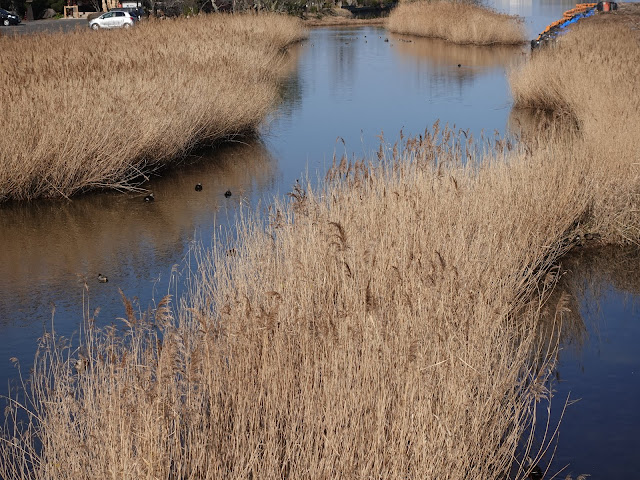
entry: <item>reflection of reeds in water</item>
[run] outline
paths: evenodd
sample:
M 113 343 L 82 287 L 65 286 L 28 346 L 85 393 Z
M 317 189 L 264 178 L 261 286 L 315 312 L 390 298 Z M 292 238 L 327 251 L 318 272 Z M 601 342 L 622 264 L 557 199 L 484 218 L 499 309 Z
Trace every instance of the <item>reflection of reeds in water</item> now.
M 428 65 L 431 78 L 429 85 L 437 85 L 441 83 L 447 85 L 453 82 L 463 85 L 473 81 L 476 77 L 487 69 L 512 67 L 522 61 L 523 57 L 521 47 L 497 46 L 487 47 L 468 45 L 460 45 L 435 38 L 423 38 L 392 34 L 390 38 L 395 50 L 404 61 L 419 64 L 424 64 Z
M 145 257 L 152 250 L 155 255 L 164 256 L 179 253 L 184 247 L 186 237 L 192 235 L 197 225 L 212 219 L 220 206 L 236 204 L 249 191 L 262 188 L 272 181 L 274 164 L 264 145 L 258 140 L 246 141 L 208 151 L 198 152 L 198 160 L 193 155 L 184 161 L 196 162 L 152 180 L 149 186 L 154 191 L 155 201 L 149 204 L 143 201 L 144 194 L 108 195 L 87 195 L 71 202 L 63 201 L 34 203 L 26 205 L 4 205 L 0 210 L 0 278 L 2 293 L 7 302 L 0 302 L 8 308 L 9 298 L 28 298 L 33 283 L 63 284 L 79 273 L 93 278 L 112 257 L 125 253 L 135 265 L 146 265 Z M 234 195 L 227 200 L 223 193 L 230 189 Z M 194 191 L 197 183 L 204 185 L 202 191 Z
M 557 283 L 553 285 L 553 290 L 542 306 L 541 313 L 543 321 L 539 324 L 539 334 L 543 344 L 558 342 L 562 347 L 573 345 L 580 347 L 584 344 L 586 332 L 585 324 L 580 312 L 580 298 L 567 279 L 574 274 L 565 271 L 569 266 L 564 258 L 556 273 L 558 273 Z M 558 314 L 562 314 L 560 326 L 558 324 Z
M 579 352 L 588 340 L 588 329 L 598 330 L 597 315 L 601 310 L 600 305 L 613 286 L 620 292 L 637 297 L 640 293 L 640 278 L 637 273 L 640 269 L 640 251 L 637 246 L 602 246 L 596 241 L 582 238 L 580 248 L 576 248 L 563 258 L 556 271 L 560 273 L 557 284 L 541 306 L 541 321 L 538 327 L 538 334 L 541 341 L 539 345 L 548 345 L 559 344 L 563 351 L 572 348 Z M 583 311 L 596 315 L 595 324 L 587 325 L 587 319 L 582 316 Z M 562 371 L 556 371 L 556 380 L 561 380 Z M 558 312 L 562 313 L 560 327 L 558 323 Z M 560 403 L 566 399 L 559 398 Z
M 611 286 L 622 292 L 636 296 L 640 294 L 640 252 L 637 246 L 600 246 L 597 242 L 584 240 L 584 248 L 576 248 L 562 260 L 561 268 L 564 272 L 549 301 L 549 306 L 565 303 L 566 314 L 563 320 L 561 342 L 565 346 L 572 345 L 579 349 L 586 339 L 587 329 L 580 312 L 580 304 L 587 301 L 591 304 L 589 311 L 596 312 L 601 309 L 597 307 Z
M 521 47 L 497 46 L 487 47 L 468 45 L 460 45 L 434 38 L 420 38 L 394 34 L 389 37 L 394 41 L 394 46 L 400 54 L 418 59 L 423 59 L 433 66 L 455 66 L 459 65 L 467 67 L 505 67 L 513 65 L 520 60 Z
M 576 250 L 567 258 L 563 266 L 570 272 L 567 276 L 567 283 L 575 296 L 583 299 L 587 297 L 586 292 L 597 303 L 599 298 L 603 296 L 611 286 L 620 291 L 633 295 L 640 295 L 640 252 L 636 246 L 624 247 L 595 247 Z

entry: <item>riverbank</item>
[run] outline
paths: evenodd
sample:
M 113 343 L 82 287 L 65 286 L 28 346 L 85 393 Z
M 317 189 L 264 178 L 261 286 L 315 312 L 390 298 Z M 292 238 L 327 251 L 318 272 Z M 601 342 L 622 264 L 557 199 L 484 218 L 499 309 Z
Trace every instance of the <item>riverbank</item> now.
M 525 43 L 525 30 L 522 21 L 516 17 L 501 13 L 487 7 L 472 3 L 449 1 L 419 1 L 408 3 L 400 3 L 391 13 L 386 24 L 388 30 L 396 33 L 436 38 L 459 44 L 484 45 L 519 45 Z
M 621 4 L 617 14 L 601 14 L 582 20 L 572 27 L 571 31 L 559 38 L 554 48 L 544 48 L 532 56 L 529 62 L 509 75 L 515 108 L 541 112 L 554 119 L 556 124 L 568 126 L 575 132 L 575 147 L 583 153 L 585 174 L 593 181 L 588 188 L 600 190 L 595 196 L 590 208 L 597 223 L 593 226 L 604 233 L 617 231 L 626 224 L 628 228 L 619 234 L 635 242 L 638 217 L 634 210 L 637 200 L 634 192 L 640 173 L 637 162 L 640 157 L 640 148 L 635 140 L 640 134 L 640 89 L 634 79 L 640 75 L 640 48 L 638 50 L 640 10 L 636 4 Z M 622 239 L 615 236 L 604 241 L 618 242 Z M 617 196 L 604 192 L 620 192 Z M 600 38 L 594 45 L 592 38 Z
M 0 46 L 6 57 L 21 61 L 3 62 L 0 71 L 6 102 L 0 121 L 0 130 L 12 133 L 0 139 L 0 200 L 28 200 L 41 197 L 66 197 L 91 189 L 126 189 L 134 186 L 149 173 L 177 162 L 195 145 L 218 142 L 253 132 L 278 100 L 278 82 L 287 57 L 284 48 L 305 36 L 300 20 L 282 15 L 214 15 L 187 19 L 144 22 L 130 31 L 96 32 L 85 30 L 50 35 L 2 36 Z

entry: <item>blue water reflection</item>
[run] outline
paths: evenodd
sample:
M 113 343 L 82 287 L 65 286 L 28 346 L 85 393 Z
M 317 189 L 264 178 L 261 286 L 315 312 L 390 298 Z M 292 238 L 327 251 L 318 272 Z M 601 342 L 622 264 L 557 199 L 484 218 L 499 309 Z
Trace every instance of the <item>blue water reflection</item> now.
M 486 48 L 452 45 L 438 40 L 413 38 L 390 34 L 381 27 L 337 28 L 312 30 L 299 55 L 298 69 L 285 84 L 285 92 L 294 94 L 294 101 L 287 102 L 265 129 L 267 143 L 278 159 L 279 169 L 282 173 L 282 184 L 286 189 L 307 169 L 312 174 L 325 171 L 334 154 L 362 157 L 378 150 L 381 133 L 390 145 L 398 140 L 401 129 L 405 135 L 418 135 L 437 121 L 468 130 L 477 138 L 483 133 L 505 132 L 511 103 L 505 70 L 523 60 L 525 50 L 518 48 Z M 346 147 L 337 141 L 338 137 L 344 140 Z
M 604 250 L 583 252 L 573 257 L 565 266 L 569 271 L 566 290 L 575 299 L 578 312 L 571 320 L 581 325 L 566 324 L 567 331 L 584 332 L 576 338 L 569 337 L 561 350 L 554 398 L 552 402 L 552 424 L 557 424 L 566 398 L 571 401 L 560 423 L 559 440 L 550 471 L 555 472 L 568 465 L 561 478 L 571 473 L 575 479 L 579 474 L 590 474 L 594 478 L 634 478 L 640 470 L 640 438 L 637 434 L 640 417 L 638 402 L 640 395 L 640 356 L 638 346 L 640 342 L 640 278 L 637 274 L 640 269 L 640 252 L 635 249 Z

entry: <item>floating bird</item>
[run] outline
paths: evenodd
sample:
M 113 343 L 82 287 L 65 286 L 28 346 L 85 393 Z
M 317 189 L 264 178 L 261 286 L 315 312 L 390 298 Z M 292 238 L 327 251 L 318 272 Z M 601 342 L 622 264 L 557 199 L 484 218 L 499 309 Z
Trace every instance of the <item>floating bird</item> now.
M 543 472 L 542 471 L 539 466 L 535 465 L 529 474 L 529 478 L 532 480 L 542 480 L 544 476 Z
M 104 275 L 100 273 L 99 273 L 97 277 L 99 282 L 102 283 L 106 283 L 108 282 L 108 278 Z
M 198 182 L 195 186 L 195 191 L 202 191 L 202 187 L 203 188 L 201 184 L 199 183 Z
M 232 191 L 228 190 L 224 193 L 224 196 L 228 198 L 229 197 L 233 194 L 230 192 Z
M 145 196 L 144 199 L 145 202 L 153 202 L 155 200 L 153 192 L 152 192 L 148 194 L 150 195 Z
M 457 65 L 459 69 L 461 66 L 461 64 L 460 64 Z

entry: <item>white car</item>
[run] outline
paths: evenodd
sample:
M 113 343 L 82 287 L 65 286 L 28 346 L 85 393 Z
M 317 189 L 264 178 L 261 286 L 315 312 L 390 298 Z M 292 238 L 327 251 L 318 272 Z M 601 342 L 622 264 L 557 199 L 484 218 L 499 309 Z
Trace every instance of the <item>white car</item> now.
M 111 11 L 103 14 L 89 22 L 89 27 L 94 30 L 97 30 L 101 28 L 129 28 L 135 24 L 135 20 L 128 12 L 120 11 Z

